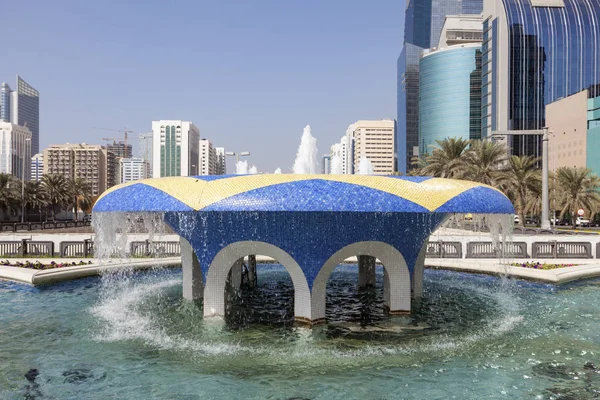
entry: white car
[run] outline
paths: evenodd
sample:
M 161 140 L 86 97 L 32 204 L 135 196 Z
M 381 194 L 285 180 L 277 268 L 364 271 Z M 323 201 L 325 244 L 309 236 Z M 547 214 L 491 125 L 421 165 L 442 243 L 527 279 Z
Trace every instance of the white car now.
M 520 223 L 520 219 L 518 215 L 514 215 L 514 222 L 515 224 L 519 224 Z
M 590 226 L 590 222 L 589 219 L 583 218 L 585 217 L 578 216 L 576 220 L 576 226 L 584 227 L 588 227 Z

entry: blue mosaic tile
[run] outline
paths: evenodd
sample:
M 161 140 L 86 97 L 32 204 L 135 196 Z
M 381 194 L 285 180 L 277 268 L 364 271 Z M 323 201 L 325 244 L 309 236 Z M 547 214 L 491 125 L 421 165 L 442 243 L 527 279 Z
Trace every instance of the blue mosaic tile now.
M 503 213 L 510 214 L 514 213 L 514 207 L 508 198 L 501 193 L 493 189 L 485 187 L 474 187 L 453 198 L 437 209 L 433 212 L 440 213 L 451 213 L 455 212 L 460 213 Z
M 415 176 L 395 175 L 390 175 L 385 177 L 390 178 L 401 179 L 403 180 L 412 182 L 419 183 L 432 179 L 432 177 L 426 176 Z
M 241 175 L 231 174 L 228 174 L 224 175 L 204 175 L 192 176 L 189 178 L 201 179 L 199 180 L 208 181 L 213 181 L 217 180 L 230 178 L 238 176 L 243 176 Z
M 120 189 L 107 194 L 94 205 L 93 212 L 124 211 L 136 212 L 157 211 L 193 211 L 193 209 L 185 204 L 160 190 L 141 183 L 123 187 Z
M 427 213 L 427 209 L 413 202 L 389 193 L 359 185 L 319 179 L 311 179 L 273 185 L 249 191 L 226 198 L 203 209 L 203 211 L 306 211 L 399 212 Z

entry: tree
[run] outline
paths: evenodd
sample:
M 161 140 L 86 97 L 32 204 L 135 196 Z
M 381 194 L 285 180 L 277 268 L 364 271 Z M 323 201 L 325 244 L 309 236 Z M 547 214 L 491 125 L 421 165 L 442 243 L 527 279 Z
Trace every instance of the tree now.
M 580 208 L 587 210 L 593 216 L 600 206 L 600 178 L 594 174 L 591 169 L 579 167 L 559 167 L 556 173 L 557 183 L 560 195 L 560 203 L 562 207 L 560 217 L 561 219 L 568 211 L 572 219 L 573 228 L 576 228 L 576 211 Z
M 84 179 L 80 178 L 76 178 L 75 180 L 70 181 L 70 195 L 72 198 L 74 209 L 75 209 L 74 220 L 77 220 L 79 205 L 81 205 L 84 209 L 90 206 L 92 202 L 92 193 L 91 189 L 89 185 Z
M 525 216 L 528 209 L 528 200 L 535 197 L 541 193 L 541 175 L 540 170 L 536 168 L 536 164 L 540 159 L 529 156 L 512 156 L 509 160 L 508 166 L 505 169 L 505 175 L 503 185 L 504 190 L 513 200 L 517 213 L 520 217 L 520 224 L 525 225 Z
M 421 169 L 421 174 L 426 175 L 445 178 L 456 178 L 462 171 L 467 149 L 471 141 L 460 138 L 449 138 L 442 140 L 436 140 L 437 146 L 433 149 L 431 154 L 425 157 L 424 164 Z
M 8 213 L 15 210 L 19 202 L 19 198 L 16 191 L 17 187 L 16 179 L 12 175 L 0 173 L 0 220 L 4 220 Z M 19 194 L 20 197 L 20 191 Z
M 56 209 L 67 207 L 71 202 L 70 185 L 69 180 L 62 175 L 56 174 L 48 174 L 42 176 L 41 185 L 43 188 L 47 205 L 51 207 L 53 219 L 55 217 Z
M 507 161 L 507 149 L 504 144 L 487 141 L 476 140 L 471 142 L 471 147 L 466 153 L 459 172 L 456 177 L 473 181 L 500 188 L 506 180 L 505 165 Z

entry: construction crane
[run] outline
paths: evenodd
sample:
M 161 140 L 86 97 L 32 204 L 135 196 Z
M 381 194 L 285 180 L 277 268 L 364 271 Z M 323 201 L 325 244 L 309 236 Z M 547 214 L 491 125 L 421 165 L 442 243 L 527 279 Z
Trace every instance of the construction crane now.
M 124 144 L 124 149 L 128 149 L 127 145 L 128 141 L 128 134 L 133 133 L 135 132 L 126 128 L 122 130 L 113 129 L 107 128 L 93 128 L 95 129 L 102 130 L 106 130 L 115 132 L 119 132 L 123 133 L 123 138 L 102 138 L 102 140 L 107 141 L 112 141 L 114 146 L 115 145 L 117 144 L 117 141 L 125 143 Z M 131 154 L 128 155 L 131 156 Z

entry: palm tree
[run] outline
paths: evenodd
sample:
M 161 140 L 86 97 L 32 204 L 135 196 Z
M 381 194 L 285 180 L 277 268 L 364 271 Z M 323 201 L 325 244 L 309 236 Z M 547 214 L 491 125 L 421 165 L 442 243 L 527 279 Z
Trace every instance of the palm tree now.
M 528 200 L 540 193 L 541 193 L 541 174 L 540 170 L 536 168 L 536 163 L 540 160 L 531 156 L 512 156 L 509 160 L 508 165 L 505 170 L 505 180 L 503 186 L 504 190 L 513 200 L 517 212 L 520 217 L 520 224 L 525 225 L 525 216 L 528 209 Z
M 506 180 L 505 165 L 507 161 L 507 149 L 504 144 L 488 141 L 475 140 L 471 142 L 471 148 L 465 153 L 464 161 L 461 165 L 461 170 L 456 177 L 473 181 L 489 185 L 500 188 Z
M 8 174 L 0 173 L 0 220 L 4 220 L 4 219 L 9 212 L 14 210 L 17 206 L 19 201 L 19 197 L 17 195 L 16 179 L 12 175 Z
M 72 196 L 74 209 L 75 209 L 74 220 L 77 220 L 78 212 L 79 205 L 81 204 L 82 208 L 86 209 L 91 205 L 92 201 L 92 193 L 91 189 L 89 185 L 84 179 L 80 178 L 76 178 L 70 182 L 70 195 Z
M 471 142 L 461 138 L 448 138 L 443 140 L 436 140 L 437 146 L 433 150 L 431 154 L 425 157 L 425 162 L 421 170 L 421 174 L 438 177 L 447 178 L 457 177 L 462 169 L 466 153 L 467 148 Z
M 41 182 L 45 195 L 45 200 L 51 208 L 53 219 L 55 216 L 56 209 L 66 207 L 71 203 L 69 180 L 62 175 L 56 174 L 48 174 L 42 176 Z
M 587 209 L 593 215 L 600 206 L 600 178 L 594 174 L 591 169 L 580 167 L 559 167 L 556 173 L 557 183 L 560 195 L 560 204 L 563 206 L 559 217 L 562 218 L 568 211 L 572 217 L 573 228 L 577 227 L 575 222 L 576 211 L 580 208 Z

